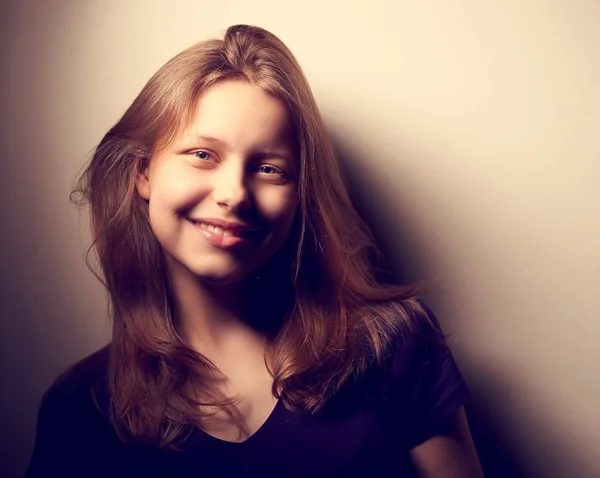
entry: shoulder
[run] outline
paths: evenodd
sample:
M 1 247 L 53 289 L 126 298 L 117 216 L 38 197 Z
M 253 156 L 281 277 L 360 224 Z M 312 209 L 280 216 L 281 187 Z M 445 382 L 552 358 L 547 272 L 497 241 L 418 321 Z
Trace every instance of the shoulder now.
M 380 329 L 378 351 L 372 344 L 368 352 L 369 357 L 364 367 L 355 367 L 354 379 L 349 382 L 344 390 L 360 400 L 377 401 L 385 401 L 390 395 L 393 388 L 402 388 L 408 391 L 406 385 L 434 359 L 439 359 L 450 355 L 443 332 L 437 319 L 431 310 L 420 300 L 412 299 L 408 301 L 393 301 L 381 303 L 374 307 L 370 307 L 369 316 L 372 321 L 382 320 L 384 324 Z
M 403 430 L 399 434 L 406 447 L 410 449 L 438 433 L 443 427 L 468 400 L 470 393 L 457 364 L 447 344 L 447 340 L 435 315 L 425 304 L 421 303 L 421 310 L 411 312 L 413 320 L 405 329 L 398 332 L 390 342 L 384 363 L 377 367 L 379 401 L 387 419 L 398 430 Z
M 399 449 L 410 450 L 432 437 L 440 434 L 470 397 L 470 393 L 449 347 L 439 322 L 430 308 L 420 301 L 412 300 L 408 303 L 396 302 L 385 303 L 370 310 L 374 321 L 380 314 L 387 325 L 391 323 L 397 313 L 397 325 L 386 338 L 380 360 L 375 360 L 373 351 L 369 365 L 349 380 L 331 403 L 330 409 L 337 413 L 367 406 L 379 415 Z
M 100 385 L 107 380 L 109 350 L 108 345 L 72 364 L 62 373 L 56 378 L 45 394 L 44 399 L 55 398 L 61 398 L 66 399 L 79 393 L 86 389 L 102 386 Z
M 76 421 L 96 411 L 104 410 L 108 402 L 108 358 L 109 350 L 108 345 L 71 365 L 60 375 L 56 379 L 47 390 L 42 398 L 39 414 L 41 420 L 50 421 L 59 420 L 63 423 L 67 420 Z
M 113 449 L 114 438 L 106 413 L 108 401 L 107 372 L 108 366 L 108 348 L 105 347 L 72 365 L 54 381 L 44 395 L 38 412 L 35 441 L 26 476 L 31 477 L 66 476 L 91 476 L 94 467 L 100 463 L 99 454 L 110 455 L 109 451 Z
M 443 357 L 450 354 L 446 341 L 446 337 L 437 318 L 429 307 L 420 300 L 412 299 L 406 301 L 395 301 L 383 303 L 372 309 L 371 314 L 374 320 L 379 320 L 380 316 L 386 325 L 379 330 L 385 330 L 385 334 L 380 334 L 381 339 L 379 343 L 381 350 L 377 355 L 372 351 L 373 360 L 367 370 L 367 375 L 376 375 L 383 380 L 394 381 L 402 378 L 414 372 L 434 357 Z M 374 358 L 379 355 L 378 361 Z
M 384 365 L 391 380 L 399 379 L 416 371 L 433 360 L 443 360 L 447 358 L 452 359 L 450 350 L 447 344 L 447 339 L 437 318 L 428 306 L 419 300 L 417 309 L 412 309 L 409 314 L 411 322 L 393 335 L 388 346 L 388 351 Z

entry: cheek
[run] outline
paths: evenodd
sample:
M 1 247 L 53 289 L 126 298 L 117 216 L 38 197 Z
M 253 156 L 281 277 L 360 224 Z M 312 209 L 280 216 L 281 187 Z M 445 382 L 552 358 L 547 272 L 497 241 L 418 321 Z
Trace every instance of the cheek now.
M 162 171 L 158 171 L 155 180 L 151 183 L 150 210 L 154 207 L 156 213 L 165 214 L 178 214 L 184 212 L 192 207 L 207 194 L 208 186 L 206 179 L 193 174 L 165 169 Z
M 286 229 L 290 227 L 295 214 L 297 202 L 297 191 L 295 185 L 288 186 L 270 187 L 266 187 L 255 192 L 255 196 L 256 206 L 261 216 L 268 221 L 279 228 Z

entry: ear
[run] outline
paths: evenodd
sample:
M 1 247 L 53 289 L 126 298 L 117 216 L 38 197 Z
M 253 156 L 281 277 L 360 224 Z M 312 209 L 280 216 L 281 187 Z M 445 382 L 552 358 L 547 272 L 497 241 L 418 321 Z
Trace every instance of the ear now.
M 149 200 L 150 196 L 149 166 L 147 165 L 141 167 L 137 174 L 136 179 L 136 188 L 139 195 L 145 200 Z

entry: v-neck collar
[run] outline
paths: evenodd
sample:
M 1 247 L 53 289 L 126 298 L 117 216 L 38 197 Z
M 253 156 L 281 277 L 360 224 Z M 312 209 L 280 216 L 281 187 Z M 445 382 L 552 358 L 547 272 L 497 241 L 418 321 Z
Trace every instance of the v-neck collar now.
M 276 421 L 277 416 L 279 413 L 280 409 L 283 405 L 280 399 L 278 399 L 275 404 L 271 412 L 259 428 L 251 435 L 242 441 L 231 441 L 219 438 L 201 429 L 197 429 L 197 433 L 201 436 L 214 442 L 221 444 L 221 446 L 239 447 L 243 446 L 247 446 L 256 441 L 259 441 L 261 436 L 268 432 L 272 422 Z

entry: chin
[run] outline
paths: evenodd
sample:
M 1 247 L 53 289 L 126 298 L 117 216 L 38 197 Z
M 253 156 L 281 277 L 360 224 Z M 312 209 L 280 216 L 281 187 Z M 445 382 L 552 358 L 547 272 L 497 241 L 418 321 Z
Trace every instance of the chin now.
M 228 285 L 240 282 L 248 277 L 253 271 L 243 270 L 232 268 L 225 268 L 218 270 L 208 270 L 204 268 L 189 269 L 197 278 L 204 282 L 215 285 Z
M 176 276 L 182 278 L 194 279 L 199 280 L 208 284 L 221 285 L 229 285 L 240 281 L 249 276 L 252 272 L 253 268 L 245 267 L 240 267 L 241 264 L 230 261 L 210 260 L 196 260 L 187 260 L 183 258 L 179 258 L 167 253 L 167 260 L 168 268 L 172 277 Z
M 234 274 L 200 274 L 196 274 L 197 278 L 204 282 L 208 284 L 225 286 L 237 283 L 243 280 L 247 276 L 243 276 Z

